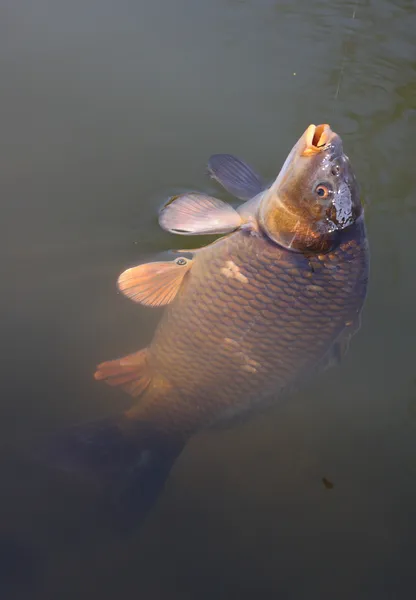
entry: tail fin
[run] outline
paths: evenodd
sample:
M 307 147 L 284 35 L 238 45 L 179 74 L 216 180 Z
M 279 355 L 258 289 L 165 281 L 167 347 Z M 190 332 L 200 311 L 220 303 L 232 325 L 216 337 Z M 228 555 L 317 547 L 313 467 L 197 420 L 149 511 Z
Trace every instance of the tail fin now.
M 137 522 L 143 519 L 158 497 L 163 488 L 173 464 L 184 447 L 184 439 L 172 438 L 159 431 L 152 424 L 135 422 L 123 415 L 79 425 L 62 434 L 48 447 L 47 460 L 54 467 L 97 484 L 104 494 L 105 505 L 110 505 L 112 512 L 130 526 L 132 522 Z

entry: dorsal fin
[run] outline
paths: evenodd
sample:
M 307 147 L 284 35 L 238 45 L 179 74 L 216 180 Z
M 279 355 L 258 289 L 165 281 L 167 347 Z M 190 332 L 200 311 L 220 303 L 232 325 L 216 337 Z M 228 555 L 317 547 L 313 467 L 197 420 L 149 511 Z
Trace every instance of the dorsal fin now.
M 128 269 L 121 274 L 118 280 L 118 286 L 121 292 L 135 302 L 150 306 L 161 306 L 169 304 L 175 297 L 186 274 L 192 266 L 192 260 L 180 257 L 172 261 L 147 263 L 139 266 Z
M 228 233 L 237 229 L 241 224 L 241 218 L 235 209 L 230 205 L 218 199 L 204 194 L 196 193 L 187 193 L 173 198 L 160 212 L 159 221 L 162 228 L 172 233 L 183 235 L 192 235 L 219 234 Z
M 253 170 L 250 166 L 240 159 L 230 154 L 216 154 L 211 156 L 208 162 L 208 174 L 219 183 L 230 193 L 236 197 L 243 200 L 250 200 L 266 188 L 261 179 Z

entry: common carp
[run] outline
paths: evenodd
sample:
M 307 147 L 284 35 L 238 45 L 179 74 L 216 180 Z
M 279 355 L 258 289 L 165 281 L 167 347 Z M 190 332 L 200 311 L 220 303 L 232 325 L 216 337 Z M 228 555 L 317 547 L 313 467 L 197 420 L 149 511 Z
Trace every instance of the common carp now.
M 214 155 L 207 164 L 210 175 L 237 197 L 246 201 L 235 210 L 231 205 L 201 193 L 186 193 L 174 198 L 160 210 L 159 223 L 166 231 L 182 235 L 222 234 L 214 243 L 193 251 L 185 251 L 172 261 L 157 261 L 131 268 L 119 276 L 118 289 L 131 300 L 149 306 L 166 306 L 150 346 L 128 356 L 99 364 L 94 378 L 124 389 L 135 400 L 123 415 L 80 427 L 70 440 L 71 457 L 113 480 L 129 471 L 139 512 L 149 508 L 160 491 L 173 463 L 191 436 L 206 426 L 277 399 L 304 379 L 330 362 L 332 355 L 342 351 L 357 327 L 367 288 L 369 257 L 363 210 L 354 174 L 339 137 L 327 124 L 310 125 L 290 152 L 276 180 L 268 188 L 248 165 L 231 155 Z

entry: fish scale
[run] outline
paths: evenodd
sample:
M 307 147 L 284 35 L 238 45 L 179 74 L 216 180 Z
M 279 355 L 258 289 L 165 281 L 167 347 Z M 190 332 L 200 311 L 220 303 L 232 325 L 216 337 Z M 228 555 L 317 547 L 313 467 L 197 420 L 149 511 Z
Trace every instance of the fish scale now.
M 134 416 L 162 423 L 165 428 L 193 431 L 219 417 L 231 408 L 233 412 L 247 408 L 271 394 L 280 392 L 300 380 L 319 363 L 349 321 L 355 320 L 365 297 L 368 273 L 367 246 L 364 225 L 361 218 L 349 229 L 341 233 L 340 243 L 332 252 L 308 257 L 302 254 L 284 250 L 263 236 L 239 231 L 197 252 L 192 267 L 172 304 L 167 307 L 148 350 L 149 368 L 167 384 L 160 387 L 160 393 L 151 385 L 139 401 Z M 222 270 L 229 261 L 248 281 L 241 281 L 232 274 L 227 277 Z

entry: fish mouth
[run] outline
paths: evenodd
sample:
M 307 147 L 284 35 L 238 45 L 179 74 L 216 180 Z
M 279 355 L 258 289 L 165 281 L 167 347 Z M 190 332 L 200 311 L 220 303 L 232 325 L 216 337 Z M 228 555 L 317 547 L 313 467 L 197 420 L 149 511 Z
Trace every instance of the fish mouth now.
M 327 149 L 328 147 L 337 135 L 336 133 L 332 131 L 329 124 L 321 124 L 317 126 L 311 124 L 305 132 L 302 138 L 305 146 L 300 156 L 312 156 Z

